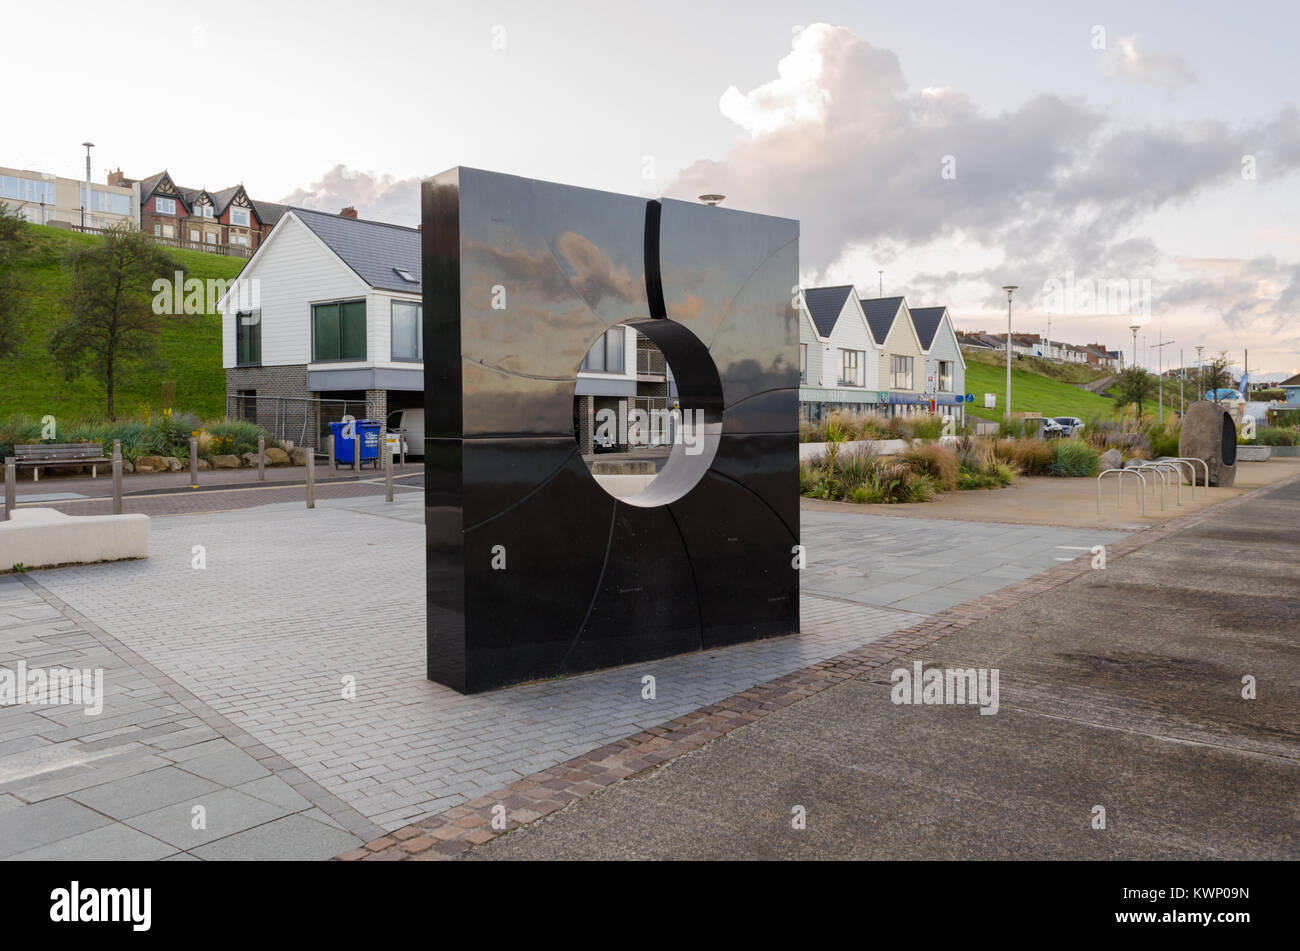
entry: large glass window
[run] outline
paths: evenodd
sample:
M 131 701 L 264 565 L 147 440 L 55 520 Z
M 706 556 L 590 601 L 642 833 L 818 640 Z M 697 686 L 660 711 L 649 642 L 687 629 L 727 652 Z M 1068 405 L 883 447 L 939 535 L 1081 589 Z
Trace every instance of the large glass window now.
M 392 344 L 392 360 L 400 362 L 412 361 L 417 362 L 422 360 L 422 306 L 416 302 L 393 300 L 392 305 L 391 332 Z
M 894 355 L 892 359 L 893 389 L 909 390 L 913 388 L 913 358 L 909 356 L 902 356 Z
M 938 361 L 938 390 L 941 392 L 952 392 L 953 386 L 953 361 Z
M 581 366 L 582 370 L 598 372 L 621 373 L 625 372 L 625 328 L 617 327 L 606 332 L 589 350 Z
M 313 329 L 313 362 L 366 360 L 366 304 L 364 299 L 360 300 L 316 304 L 312 306 Z
M 86 208 L 91 211 L 123 216 L 129 215 L 131 211 L 131 200 L 129 195 L 96 189 L 92 189 L 91 202 Z M 80 187 L 80 197 L 83 204 L 86 200 L 86 188 L 83 183 Z
M 863 386 L 862 351 L 852 350 L 841 350 L 842 358 L 842 370 L 840 384 L 850 386 Z
M 55 205 L 55 188 L 53 182 L 47 182 L 12 176 L 0 176 L 0 198 L 30 202 L 38 204 L 43 202 L 50 205 Z
M 236 316 L 237 365 L 241 366 L 261 364 L 261 311 L 257 310 L 250 312 L 240 312 Z
M 807 383 L 807 358 L 808 348 L 806 344 L 799 344 L 799 360 L 800 382 Z
M 172 215 L 176 215 L 176 204 L 175 199 L 160 197 L 156 197 L 154 201 L 155 203 L 155 211 L 160 214 Z
M 250 221 L 250 213 L 248 209 L 235 207 L 231 209 L 230 216 L 230 222 L 232 226 L 249 227 Z

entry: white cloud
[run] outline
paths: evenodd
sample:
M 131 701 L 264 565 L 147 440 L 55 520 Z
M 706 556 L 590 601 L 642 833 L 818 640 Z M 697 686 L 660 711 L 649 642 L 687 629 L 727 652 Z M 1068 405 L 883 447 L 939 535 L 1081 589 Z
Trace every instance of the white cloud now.
M 1109 77 L 1122 77 L 1172 90 L 1180 89 L 1197 82 L 1197 77 L 1181 57 L 1165 55 L 1144 54 L 1138 50 L 1137 35 L 1117 37 L 1114 49 L 1103 52 L 1101 59 L 1102 72 Z

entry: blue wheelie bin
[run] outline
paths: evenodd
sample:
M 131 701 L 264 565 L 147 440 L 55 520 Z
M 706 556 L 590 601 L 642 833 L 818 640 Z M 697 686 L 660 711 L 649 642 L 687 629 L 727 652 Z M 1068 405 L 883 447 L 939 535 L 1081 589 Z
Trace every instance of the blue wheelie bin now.
M 358 420 L 353 423 L 356 434 L 361 437 L 361 464 L 368 462 L 378 468 L 381 423 L 374 420 Z M 345 438 L 343 431 L 347 425 L 341 422 L 330 422 L 329 426 L 335 442 L 335 459 L 336 465 L 354 466 L 353 449 L 353 442 L 351 438 Z

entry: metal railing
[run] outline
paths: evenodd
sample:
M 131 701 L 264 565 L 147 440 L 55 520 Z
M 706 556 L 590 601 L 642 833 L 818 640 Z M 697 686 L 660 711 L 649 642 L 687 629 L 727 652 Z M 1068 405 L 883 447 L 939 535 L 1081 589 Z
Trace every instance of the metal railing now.
M 147 238 L 156 244 L 179 249 L 196 251 L 234 257 L 250 258 L 254 252 L 255 248 L 228 244 L 211 244 L 201 241 L 197 242 L 179 238 L 154 235 L 146 231 L 141 231 Z M 109 229 L 96 228 L 73 225 L 69 230 L 76 232 L 95 235 L 103 235 L 109 233 Z
M 1120 477 L 1116 480 L 1117 488 L 1117 509 L 1121 507 L 1122 499 L 1123 474 L 1132 473 L 1141 481 L 1137 488 L 1143 516 L 1146 517 L 1146 477 L 1135 468 L 1111 468 L 1100 473 L 1097 478 L 1097 512 L 1101 514 L 1102 482 L 1103 477 L 1111 473 L 1118 473 Z
M 296 446 L 323 446 L 323 438 L 329 434 L 329 423 L 341 421 L 346 416 L 364 420 L 367 414 L 367 404 L 364 400 L 244 395 L 237 393 L 227 393 L 226 418 L 244 420 L 258 424 L 278 441 L 292 440 Z

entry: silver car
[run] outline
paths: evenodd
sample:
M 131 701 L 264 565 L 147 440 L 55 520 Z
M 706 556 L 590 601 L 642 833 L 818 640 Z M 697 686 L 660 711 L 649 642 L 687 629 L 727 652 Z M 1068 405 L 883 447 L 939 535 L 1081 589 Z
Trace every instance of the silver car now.
M 1068 437 L 1076 435 L 1082 431 L 1085 425 L 1082 419 L 1075 417 L 1055 417 L 1054 421 L 1062 427 L 1062 435 Z

